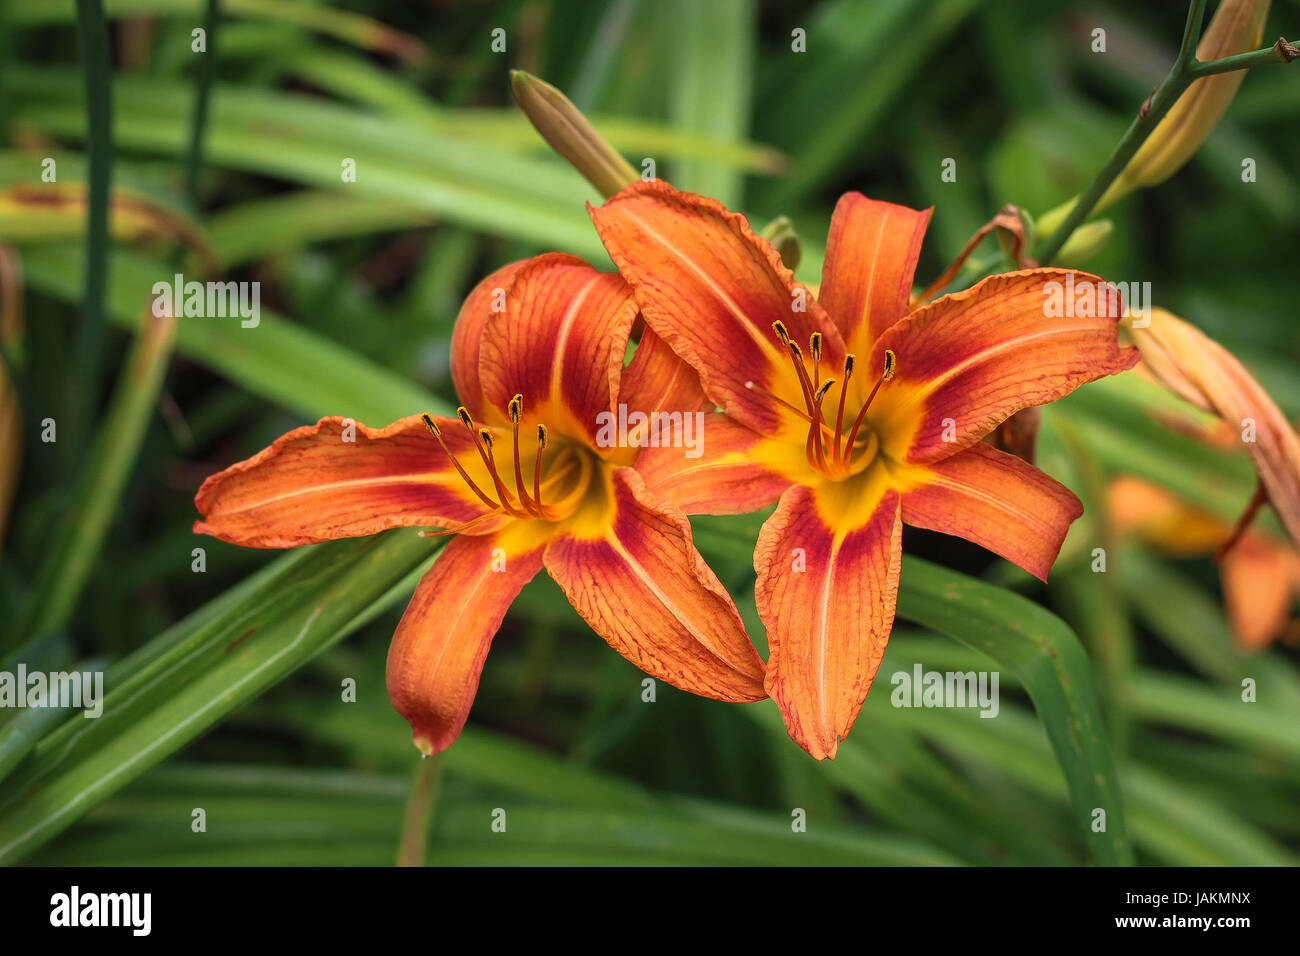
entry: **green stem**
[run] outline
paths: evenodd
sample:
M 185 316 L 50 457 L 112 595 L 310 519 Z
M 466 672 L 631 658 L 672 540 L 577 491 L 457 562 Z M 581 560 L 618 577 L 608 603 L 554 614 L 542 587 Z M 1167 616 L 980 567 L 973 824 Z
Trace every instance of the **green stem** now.
M 84 310 L 75 348 L 76 383 L 69 422 L 65 430 L 72 452 L 79 457 L 83 437 L 89 430 L 92 404 L 99 393 L 100 367 L 104 333 L 104 300 L 107 282 L 108 217 L 112 154 L 111 73 L 106 25 L 101 0 L 77 0 L 77 34 L 83 63 L 88 135 L 88 194 L 83 295 Z
M 1070 212 L 1041 248 L 1037 257 L 1041 265 L 1049 264 L 1075 230 L 1089 216 L 1096 205 L 1151 133 L 1190 84 L 1192 80 L 1178 61 L 1150 99 L 1150 107 L 1145 116 L 1140 114 L 1133 120 L 1108 159 L 1090 185 L 1075 203 Z
M 1196 61 L 1188 67 L 1192 77 L 1197 79 L 1207 76 L 1276 63 L 1292 62 L 1283 54 L 1279 44 L 1267 48 L 1209 61 Z
M 1145 141 L 1172 107 L 1194 81 L 1203 77 L 1273 63 L 1289 61 L 1278 44 L 1264 49 L 1204 62 L 1197 60 L 1195 51 L 1204 15 L 1205 0 L 1192 0 L 1178 56 L 1170 70 L 1151 97 L 1145 115 L 1141 112 L 1134 119 L 1095 178 L 1074 204 L 1069 213 L 1040 249 L 1037 258 L 1041 265 L 1049 265 L 1078 226 L 1084 222 Z
M 217 37 L 220 18 L 220 0 L 207 0 L 205 23 L 206 51 L 200 64 L 193 111 L 190 143 L 185 165 L 185 196 L 192 212 L 198 209 L 198 192 L 209 103 L 217 56 Z
M 433 812 L 437 802 L 440 763 L 437 756 L 421 758 L 413 776 L 412 789 L 405 811 L 396 864 L 405 867 L 419 867 L 425 864 L 426 850 Z

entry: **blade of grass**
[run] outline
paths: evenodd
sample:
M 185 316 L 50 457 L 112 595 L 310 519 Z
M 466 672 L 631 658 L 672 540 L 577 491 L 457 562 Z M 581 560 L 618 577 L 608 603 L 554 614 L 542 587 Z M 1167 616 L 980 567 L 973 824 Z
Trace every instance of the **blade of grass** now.
M 69 400 L 69 414 L 65 429 L 65 447 L 76 453 L 85 447 L 94 402 L 99 393 L 104 332 L 104 300 L 106 292 L 108 260 L 108 207 L 113 153 L 111 87 L 107 29 L 100 0 L 76 0 L 77 33 L 83 69 L 87 146 L 89 158 L 86 231 L 87 253 L 83 262 L 82 315 L 75 337 L 73 360 L 78 386 Z
M 982 652 L 1011 670 L 1026 688 L 1050 740 L 1069 787 L 1077 826 L 1087 839 L 1090 854 L 1099 864 L 1132 864 L 1133 858 L 1126 834 L 1122 799 L 1089 663 L 1074 633 L 1058 618 L 1028 599 L 907 555 L 903 563 L 899 596 L 898 615 L 947 635 Z M 1109 823 L 1106 837 L 1098 840 L 1090 828 L 1096 807 L 1105 809 Z
M 38 569 L 24 610 L 0 647 L 0 653 L 12 653 L 46 633 L 65 627 L 72 617 L 85 584 L 94 569 L 123 490 L 126 485 L 148 426 L 171 354 L 176 322 L 171 316 L 155 317 L 151 312 L 142 319 L 139 332 L 112 398 L 103 424 L 93 440 L 70 507 L 54 534 Z
M 238 319 L 187 319 L 180 322 L 176 334 L 176 349 L 251 392 L 311 420 L 338 413 L 372 425 L 385 424 L 403 416 L 427 410 L 439 415 L 449 410 L 447 403 L 421 387 L 262 307 L 258 327 L 243 329 Z M 110 290 L 109 315 L 117 323 L 130 328 L 140 321 L 140 304 L 153 283 L 171 276 L 166 266 L 128 251 L 120 251 L 114 258 L 114 282 Z M 30 286 L 66 302 L 76 297 L 74 275 L 80 252 L 76 247 L 45 247 L 29 250 L 24 260 Z
M 58 833 L 96 805 L 352 631 L 380 603 L 392 606 L 392 585 L 428 562 L 434 545 L 410 530 L 301 549 L 278 559 L 263 572 L 188 617 L 107 673 L 103 715 L 95 720 L 69 720 L 48 735 L 0 786 L 0 864 L 17 860 Z

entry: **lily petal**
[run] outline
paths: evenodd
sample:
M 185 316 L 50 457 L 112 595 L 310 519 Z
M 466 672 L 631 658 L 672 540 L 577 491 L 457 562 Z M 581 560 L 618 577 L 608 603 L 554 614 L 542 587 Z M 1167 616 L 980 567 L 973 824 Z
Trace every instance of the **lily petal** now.
M 657 335 L 651 329 L 646 328 L 629 364 L 623 372 L 617 401 L 632 411 L 648 412 L 655 410 L 689 412 L 699 411 L 712 412 L 715 406 L 705 395 L 697 373 L 686 363 Z
M 514 276 L 527 260 L 520 260 L 506 265 L 494 271 L 476 285 L 463 303 L 453 328 L 450 347 L 450 367 L 453 385 L 457 394 L 463 398 L 467 407 L 478 421 L 498 423 L 504 419 L 500 408 L 489 407 L 484 400 L 479 374 L 480 345 L 484 326 L 493 311 L 504 309 L 506 292 Z
M 965 450 L 922 469 L 924 482 L 902 494 L 902 518 L 909 525 L 966 538 L 1009 560 L 1040 579 L 1045 580 L 1072 522 L 1083 514 L 1082 504 L 1069 489 L 1019 458 L 980 442 Z
M 1233 355 L 1194 326 L 1162 309 L 1152 309 L 1149 326 L 1128 328 L 1146 367 L 1172 390 L 1202 408 L 1218 415 L 1241 435 L 1250 434 L 1253 440 L 1243 440 L 1271 502 L 1293 542 L 1300 544 L 1300 438 L 1267 393 Z
M 195 506 L 203 518 L 195 523 L 193 531 L 246 547 L 285 548 L 371 534 L 397 527 L 444 527 L 460 525 L 489 513 L 490 509 L 472 493 L 417 415 L 376 430 L 340 417 L 323 418 L 315 425 L 293 429 L 254 456 L 206 479 L 195 496 Z M 438 418 L 447 445 L 484 489 L 490 487 L 469 436 L 457 420 Z
M 1016 411 L 1057 400 L 1085 383 L 1132 367 L 1138 360 L 1137 352 L 1118 345 L 1118 315 L 1054 316 L 1046 306 L 1069 281 L 1065 270 L 1037 269 L 992 276 L 961 292 L 943 297 L 909 315 L 885 332 L 875 346 L 871 369 L 883 368 L 886 348 L 895 351 L 897 374 L 879 391 L 869 421 L 879 435 L 883 452 L 893 460 L 924 464 L 940 460 L 975 444 Z M 1084 273 L 1072 273 L 1075 288 L 1094 282 L 1097 289 L 1107 288 L 1103 280 Z
M 855 191 L 842 195 L 832 216 L 818 299 L 838 327 L 849 351 L 859 355 L 869 355 L 872 346 L 884 331 L 907 314 L 915 270 L 932 209 L 918 211 L 905 206 L 870 199 Z
M 806 462 L 801 449 L 786 442 L 767 438 L 733 421 L 722 413 L 709 412 L 698 436 L 699 456 L 691 457 L 683 447 L 651 447 L 642 449 L 634 465 L 650 492 L 671 501 L 685 514 L 746 514 L 773 504 L 793 481 L 792 476 L 806 472 Z
M 1296 595 L 1300 593 L 1300 559 L 1294 551 L 1262 534 L 1247 534 L 1241 538 L 1225 556 L 1221 564 L 1221 577 L 1224 600 L 1237 646 L 1243 650 L 1253 652 L 1262 650 L 1278 638 L 1286 629 Z
M 764 699 L 762 662 L 750 643 L 734 603 L 693 545 L 689 522 L 675 507 L 648 494 L 639 475 L 631 468 L 613 469 L 614 519 L 601 536 L 584 537 L 568 534 L 555 538 L 545 549 L 545 567 L 589 625 L 623 656 L 650 675 L 691 693 L 726 701 L 751 701 Z
M 881 478 L 874 478 L 854 507 L 864 518 L 851 525 L 826 515 L 808 486 L 792 486 L 760 532 L 754 558 L 757 579 L 755 593 L 759 613 L 767 629 L 770 650 L 766 686 L 780 710 L 791 738 L 816 759 L 832 758 L 857 717 L 882 658 L 895 615 L 901 555 L 900 495 Z
M 600 207 L 588 207 L 599 236 L 622 275 L 632 287 L 648 325 L 699 373 L 705 393 L 736 420 L 764 434 L 776 434 L 784 418 L 777 404 L 746 386 L 749 381 L 803 408 L 803 402 L 788 354 L 771 328 L 774 321 L 781 321 L 806 353 L 812 331 L 822 332 L 824 359 L 837 370 L 843 362 L 844 348 L 837 331 L 808 289 L 795 281 L 775 250 L 752 232 L 746 219 L 709 198 L 678 191 L 660 180 L 630 184 Z
M 638 309 L 629 289 L 617 273 L 600 273 L 578 257 L 555 253 L 535 257 L 519 268 L 506 292 L 506 311 L 490 314 L 484 325 L 479 360 L 479 374 L 485 403 L 502 410 L 515 394 L 522 394 L 524 414 L 566 434 L 585 435 L 594 443 L 600 412 L 614 412 L 628 336 Z
M 506 612 L 521 589 L 542 568 L 542 546 L 515 552 L 497 535 L 473 537 L 455 536 L 420 581 L 394 635 L 387 659 L 387 691 L 393 705 L 411 725 L 416 746 L 425 754 L 438 753 L 452 744 L 462 730 L 474 699 L 487 652 Z

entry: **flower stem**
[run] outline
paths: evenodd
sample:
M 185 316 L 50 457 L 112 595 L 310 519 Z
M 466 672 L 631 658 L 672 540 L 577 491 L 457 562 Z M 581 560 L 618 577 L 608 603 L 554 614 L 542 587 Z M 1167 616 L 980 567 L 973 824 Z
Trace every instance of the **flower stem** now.
M 1075 202 L 1069 213 L 1040 249 L 1037 258 L 1041 265 L 1049 265 L 1078 226 L 1084 222 L 1109 188 L 1172 107 L 1195 80 L 1208 76 L 1271 63 L 1290 62 L 1294 47 L 1284 39 L 1265 49 L 1203 62 L 1196 59 L 1196 46 L 1200 36 L 1206 0 L 1191 0 L 1186 24 L 1178 56 L 1170 70 L 1132 122 L 1093 181 Z
M 437 803 L 440 762 L 436 756 L 422 757 L 413 775 L 411 792 L 406 806 L 397 856 L 396 865 L 406 867 L 424 867 L 429 832 L 434 809 Z

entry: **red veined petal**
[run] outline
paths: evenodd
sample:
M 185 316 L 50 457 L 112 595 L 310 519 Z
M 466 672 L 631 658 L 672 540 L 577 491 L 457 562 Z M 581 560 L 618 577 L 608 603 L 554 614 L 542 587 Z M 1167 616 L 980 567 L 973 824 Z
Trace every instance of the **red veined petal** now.
M 801 408 L 805 406 L 789 355 L 772 329 L 772 322 L 780 320 L 807 357 L 811 332 L 822 332 L 824 361 L 837 372 L 843 363 L 844 349 L 837 330 L 806 287 L 796 282 L 772 246 L 754 235 L 746 219 L 711 199 L 676 190 L 660 180 L 635 182 L 598 207 L 588 207 L 604 246 L 633 290 L 648 325 L 699 373 L 705 393 L 735 419 L 761 433 L 774 434 L 790 413 L 746 384 L 751 382 Z
M 698 374 L 686 363 L 657 335 L 646 327 L 621 380 L 618 401 L 632 411 L 648 412 L 654 410 L 712 412 L 715 406 L 704 394 Z
M 421 580 L 395 632 L 387 658 L 387 685 L 390 701 L 411 726 L 416 747 L 428 755 L 449 747 L 461 733 L 475 695 L 487 652 L 505 614 L 520 590 L 541 569 L 543 548 L 535 545 L 529 550 L 513 550 L 502 535 L 455 536 Z
M 943 297 L 911 314 L 885 332 L 875 346 L 870 369 L 883 368 L 886 348 L 896 354 L 895 377 L 880 389 L 868 418 L 881 440 L 882 452 L 895 460 L 929 464 L 973 445 L 1018 409 L 1057 400 L 1086 382 L 1133 367 L 1138 359 L 1137 351 L 1119 347 L 1117 331 L 1118 314 L 1093 316 L 1048 316 L 1047 304 L 1057 301 L 1052 283 L 1068 284 L 1066 270 L 1036 269 L 991 276 L 966 291 Z M 1105 289 L 1104 281 L 1084 273 L 1072 273 L 1076 289 L 1088 282 Z
M 520 260 L 506 265 L 494 271 L 476 285 L 464 302 L 453 327 L 450 349 L 450 368 L 454 388 L 476 419 L 499 424 L 504 417 L 500 408 L 489 408 L 483 400 L 483 391 L 479 375 L 480 344 L 483 329 L 489 315 L 505 308 L 505 294 L 515 274 L 526 260 Z
M 749 641 L 734 603 L 693 545 L 690 524 L 678 509 L 648 494 L 640 477 L 629 467 L 612 471 L 613 519 L 601 536 L 559 535 L 545 548 L 545 567 L 589 625 L 623 656 L 652 676 L 691 693 L 726 701 L 752 701 L 764 698 L 762 663 Z
M 671 501 L 686 514 L 745 514 L 773 504 L 792 482 L 792 475 L 802 474 L 807 468 L 802 447 L 764 437 L 720 413 L 705 413 L 702 427 L 696 434 L 699 448 L 649 447 L 642 449 L 634 465 L 651 493 Z
M 916 266 L 932 210 L 917 211 L 905 206 L 870 199 L 855 191 L 842 195 L 833 212 L 818 299 L 838 327 L 849 351 L 865 357 L 882 333 L 907 313 Z
M 1071 523 L 1083 513 L 1082 505 L 1072 492 L 1037 468 L 982 442 L 963 451 L 917 470 L 922 483 L 903 492 L 902 517 L 907 524 L 968 539 L 1001 556 L 1045 581 Z
M 506 312 L 490 314 L 483 328 L 479 370 L 485 403 L 502 411 L 515 394 L 522 394 L 524 415 L 560 433 L 583 437 L 594 443 L 600 413 L 613 413 L 630 329 L 638 310 L 628 287 L 616 273 L 600 273 L 579 258 L 551 252 L 528 261 L 515 274 L 506 294 Z
M 832 758 L 857 717 L 882 658 L 895 616 L 901 554 L 901 524 L 898 492 L 889 486 L 882 469 L 873 469 L 847 514 L 837 502 L 817 502 L 818 492 L 799 484 L 787 490 L 760 533 L 754 557 L 757 578 L 755 594 L 760 617 L 766 626 L 770 652 L 765 686 L 780 710 L 791 738 L 816 759 Z M 827 515 L 827 510 L 851 516 L 848 520 Z
M 208 534 L 244 547 L 287 548 L 341 538 L 363 536 L 396 527 L 453 527 L 485 515 L 491 510 L 469 489 L 418 416 L 410 416 L 378 430 L 334 416 L 289 432 L 254 456 L 206 479 L 196 495 L 195 505 L 202 518 L 194 524 L 195 533 Z M 489 495 L 491 486 L 466 431 L 456 419 L 436 418 L 449 448 Z

